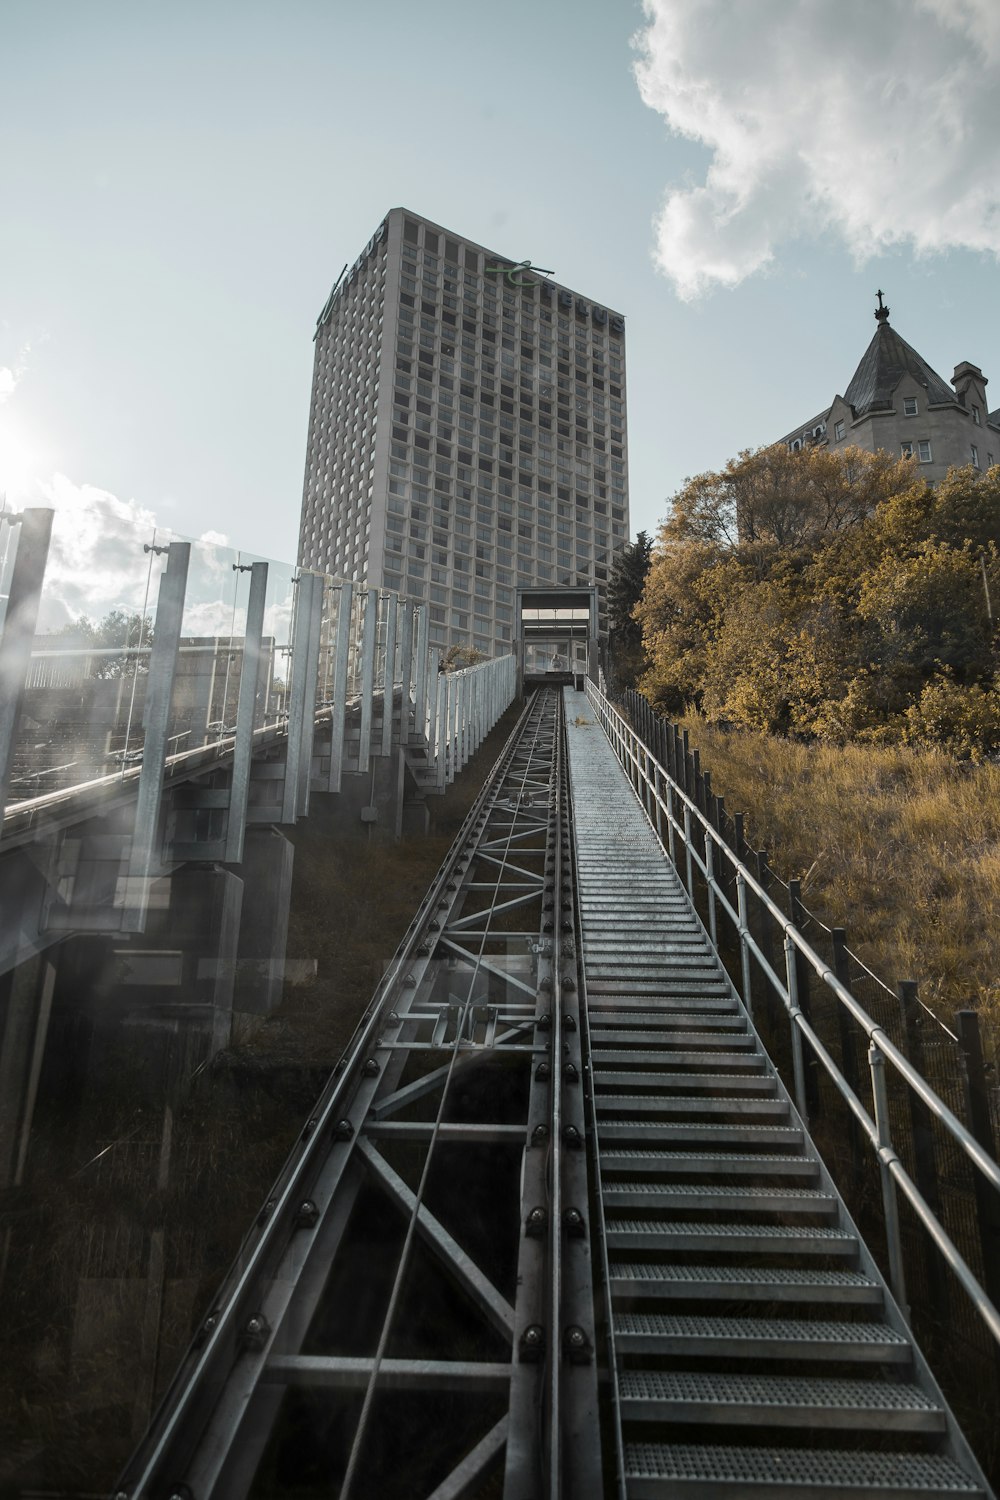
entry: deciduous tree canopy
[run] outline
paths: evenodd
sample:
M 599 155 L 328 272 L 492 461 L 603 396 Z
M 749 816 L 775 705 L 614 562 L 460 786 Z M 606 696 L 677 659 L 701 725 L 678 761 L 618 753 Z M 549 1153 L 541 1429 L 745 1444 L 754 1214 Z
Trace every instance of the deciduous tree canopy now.
M 648 663 L 641 686 L 670 713 L 694 705 L 709 717 L 757 729 L 833 739 L 939 744 L 956 754 L 979 757 L 1000 751 L 1000 695 L 996 638 L 989 603 L 1000 599 L 1000 465 L 983 474 L 971 467 L 953 470 L 935 489 L 920 478 L 912 462 L 856 449 L 791 453 L 779 445 L 735 458 L 721 471 L 690 479 L 677 496 L 659 534 L 642 598 L 635 610 Z

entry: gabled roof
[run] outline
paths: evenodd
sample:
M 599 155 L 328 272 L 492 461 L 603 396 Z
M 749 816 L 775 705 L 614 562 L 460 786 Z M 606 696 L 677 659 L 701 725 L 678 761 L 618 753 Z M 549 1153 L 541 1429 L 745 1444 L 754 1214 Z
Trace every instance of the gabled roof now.
M 859 417 L 870 411 L 891 408 L 893 393 L 903 376 L 908 373 L 927 390 L 928 404 L 955 404 L 957 394 L 888 323 L 888 309 L 879 309 L 886 315 L 881 317 L 876 313 L 879 325 L 844 394 L 845 400 Z

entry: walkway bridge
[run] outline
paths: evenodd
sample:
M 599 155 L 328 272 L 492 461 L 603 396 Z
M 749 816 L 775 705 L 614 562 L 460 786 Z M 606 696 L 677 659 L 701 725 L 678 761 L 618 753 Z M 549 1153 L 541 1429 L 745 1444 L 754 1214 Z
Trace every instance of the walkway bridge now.
M 897 1197 L 921 1216 L 941 1260 L 997 1338 L 1000 1318 L 891 1147 L 886 1072 L 935 1113 L 994 1191 L 1000 1170 L 784 918 L 784 964 L 776 971 L 754 938 L 747 904 L 770 899 L 592 683 L 532 696 L 308 1123 L 119 1488 L 122 1499 L 327 1494 L 350 1497 L 801 1497 L 990 1495 L 988 1484 L 909 1331 Z M 863 1240 L 809 1134 L 803 1061 L 806 1044 L 835 1081 L 878 1165 L 891 1287 Z M 869 1042 L 871 1100 L 852 1090 L 797 1005 L 801 963 L 831 989 Z M 794 1099 L 776 1073 L 756 1031 L 750 1003 L 761 979 L 779 996 L 790 1026 Z M 735 984 L 716 948 L 725 920 L 737 934 Z M 691 900 L 699 870 L 709 896 L 707 926 Z

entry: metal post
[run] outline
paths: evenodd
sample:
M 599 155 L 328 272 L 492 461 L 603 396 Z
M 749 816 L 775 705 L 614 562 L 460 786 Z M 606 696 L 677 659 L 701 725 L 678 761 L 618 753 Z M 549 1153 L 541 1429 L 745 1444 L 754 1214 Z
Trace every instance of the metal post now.
M 913 1090 L 908 1089 L 914 1156 L 914 1181 L 938 1219 L 942 1217 L 931 1114 L 926 1105 Z M 920 1021 L 917 985 L 915 981 L 902 981 L 898 988 L 901 1014 L 908 1056 L 913 1065 L 926 1077 L 926 1070 Z M 947 1281 L 942 1272 L 944 1268 L 933 1244 L 924 1236 L 927 1294 L 929 1302 L 938 1316 L 945 1316 L 947 1309 Z
M 361 651 L 360 714 L 358 772 L 366 772 L 369 768 L 371 749 L 371 735 L 373 711 L 374 675 L 378 620 L 378 590 L 368 589 L 365 596 Z
M 897 1157 L 892 1145 L 887 1087 L 885 1079 L 885 1061 L 877 1045 L 871 1041 L 868 1054 L 871 1076 L 886 1235 L 890 1286 L 904 1317 L 909 1318 L 906 1296 L 905 1275 L 899 1225 L 896 1191 L 890 1165 Z
M 428 670 L 436 670 L 437 663 L 429 664 L 429 653 L 428 634 L 429 628 L 428 611 L 426 606 L 421 606 L 416 609 L 415 653 L 416 665 L 414 727 L 416 734 L 422 738 L 428 738 L 427 714 Z
M 802 1036 L 796 1020 L 801 1013 L 798 996 L 797 963 L 797 952 L 793 939 L 786 933 L 784 943 L 786 982 L 788 993 L 788 1012 L 790 1025 L 794 1083 L 797 1107 L 804 1123 L 808 1126 L 808 1103 L 805 1086 L 803 1059 Z
M 268 573 L 268 562 L 257 561 L 249 565 L 250 583 L 245 630 L 243 660 L 239 689 L 233 757 L 232 777 L 226 833 L 225 862 L 238 864 L 243 858 L 249 788 L 253 749 L 253 740 L 261 688 L 262 644 Z
M 381 756 L 389 756 L 391 752 L 395 695 L 394 691 L 395 679 L 395 665 L 397 630 L 397 620 L 399 605 L 398 596 L 389 593 L 386 597 L 386 618 L 385 661 L 383 695 L 383 716 L 381 746 Z
M 291 690 L 289 694 L 285 774 L 281 818 L 282 823 L 291 824 L 307 809 L 309 778 L 315 718 L 315 693 L 323 579 L 317 574 L 300 572 L 297 579 L 291 666 Z
M 743 1001 L 748 1013 L 752 1015 L 753 1008 L 752 999 L 750 953 L 748 944 L 749 928 L 746 880 L 741 870 L 736 875 L 737 891 L 738 925 L 740 948 Z
M 676 816 L 674 787 L 672 781 L 668 779 L 665 784 L 667 823 L 667 844 L 670 860 L 676 870 L 677 867 L 675 823 Z
M 0 644 L 0 824 L 6 807 L 18 726 L 23 703 L 24 685 L 30 662 L 43 580 L 49 549 L 54 512 L 47 508 L 26 508 L 18 518 L 6 516 L 7 525 L 19 523 L 21 528 L 14 560 Z
M 146 691 L 143 753 L 137 795 L 122 922 L 123 931 L 144 931 L 162 794 L 173 689 L 180 640 L 185 592 L 190 558 L 190 543 L 171 543 L 167 549 L 167 565 L 160 582 Z
M 339 585 L 339 599 L 332 689 L 330 762 L 327 787 L 328 792 L 340 792 L 343 766 L 350 646 L 353 606 L 353 590 L 350 581 Z
M 852 1019 L 843 1005 L 837 1003 L 838 1028 L 841 1048 L 841 1068 L 848 1084 L 856 1094 L 859 1089 L 859 1068 L 855 1048 L 857 1034 L 853 1028 Z M 850 968 L 845 929 L 835 927 L 831 933 L 833 953 L 834 971 L 836 977 L 846 988 L 850 989 Z M 863 1143 L 859 1125 L 852 1112 L 847 1111 L 847 1132 L 850 1148 L 853 1173 L 857 1180 L 861 1175 L 864 1157 Z
M 770 968 L 774 970 L 775 964 L 773 920 L 770 910 L 763 902 L 758 902 L 760 936 L 759 937 L 761 950 Z M 761 850 L 756 853 L 755 863 L 757 880 L 765 892 L 769 893 L 773 880 L 773 875 L 768 864 L 765 851 Z M 765 974 L 763 979 L 765 1006 L 768 1017 L 773 1022 L 777 1013 L 777 996 L 772 993 L 771 983 Z
M 718 949 L 714 862 L 714 842 L 708 827 L 704 831 L 704 851 L 706 887 L 709 923 L 709 932 L 713 949 Z
M 992 1124 L 978 1015 L 973 1010 L 960 1010 L 956 1017 L 959 1041 L 965 1065 L 967 1114 L 970 1131 L 981 1146 L 996 1158 L 997 1151 Z M 975 1195 L 986 1291 L 995 1305 L 1000 1305 L 1000 1204 L 996 1194 L 977 1169 L 972 1172 Z
M 402 615 L 400 637 L 400 671 L 402 686 L 400 721 L 400 743 L 403 747 L 407 744 L 412 725 L 412 706 L 410 694 L 413 664 L 413 606 L 406 600 L 400 600 Z
M 693 884 L 693 868 L 691 848 L 691 808 L 685 801 L 683 819 L 686 866 L 686 884 L 689 895 L 693 898 L 694 893 Z
M 798 1005 L 805 1019 L 811 1022 L 810 984 L 810 967 L 803 956 L 796 947 L 796 972 Z M 801 880 L 794 878 L 788 881 L 789 901 L 789 915 L 794 926 L 800 933 L 804 930 L 806 912 L 801 900 Z M 816 1060 L 810 1049 L 805 1075 L 806 1093 L 812 1115 L 820 1114 L 820 1099 Z

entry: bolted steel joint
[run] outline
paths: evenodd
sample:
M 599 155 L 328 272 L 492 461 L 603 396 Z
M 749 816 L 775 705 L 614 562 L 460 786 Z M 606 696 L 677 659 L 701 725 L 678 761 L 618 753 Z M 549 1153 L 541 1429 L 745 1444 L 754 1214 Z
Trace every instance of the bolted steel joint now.
M 549 1129 L 547 1125 L 543 1123 L 539 1123 L 533 1129 L 531 1135 L 531 1144 L 534 1146 L 545 1146 L 549 1139 Z
M 571 1206 L 563 1212 L 563 1227 L 567 1235 L 572 1238 L 583 1238 L 586 1231 L 585 1219 L 579 1209 Z
M 537 1064 L 534 1076 L 537 1082 L 545 1082 L 549 1080 L 551 1076 L 551 1064 L 546 1060 L 542 1060 Z
M 538 1363 L 544 1356 L 544 1330 L 541 1325 L 529 1325 L 521 1335 L 518 1346 L 520 1361 L 527 1363 Z
M 362 1070 L 365 1077 L 377 1077 L 381 1071 L 379 1061 L 373 1057 L 369 1057 L 366 1061 Z
M 354 1127 L 352 1122 L 347 1118 L 343 1118 L 336 1123 L 333 1132 L 333 1139 L 340 1141 L 346 1141 L 352 1139 L 354 1135 Z
M 565 1065 L 563 1069 L 563 1079 L 565 1083 L 574 1085 L 579 1082 L 579 1073 L 574 1063 L 570 1062 Z
M 583 1143 L 583 1138 L 578 1128 L 571 1124 L 564 1126 L 563 1135 L 563 1141 L 565 1145 L 571 1149 L 582 1149 Z
M 194 1343 L 196 1348 L 201 1348 L 214 1331 L 220 1320 L 220 1312 L 216 1310 L 207 1316 L 199 1328 L 195 1336 Z
M 583 1329 L 576 1325 L 570 1325 L 564 1330 L 563 1341 L 563 1355 L 571 1363 L 581 1365 L 590 1363 L 593 1355 L 592 1345 Z
M 315 1202 L 310 1199 L 305 1199 L 300 1204 L 296 1212 L 294 1222 L 297 1227 L 310 1228 L 314 1227 L 319 1218 L 319 1210 Z
M 525 1219 L 525 1232 L 528 1237 L 535 1238 L 541 1238 L 546 1235 L 548 1224 L 548 1210 L 542 1206 L 536 1206 L 530 1210 Z
M 247 1351 L 256 1352 L 264 1348 L 271 1329 L 263 1314 L 258 1313 L 251 1317 L 244 1327 L 241 1338 L 242 1347 Z

